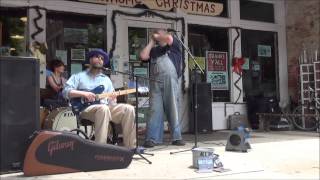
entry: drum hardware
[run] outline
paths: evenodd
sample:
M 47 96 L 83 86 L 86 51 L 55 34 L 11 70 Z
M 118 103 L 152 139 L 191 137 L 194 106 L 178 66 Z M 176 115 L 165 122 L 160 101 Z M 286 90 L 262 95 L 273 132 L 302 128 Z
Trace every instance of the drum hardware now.
M 76 118 L 71 109 L 71 107 L 59 107 L 61 108 L 57 108 L 51 111 L 47 117 L 44 123 L 44 129 L 48 129 L 62 131 L 70 131 L 73 129 L 77 128 L 77 125 Z
M 40 106 L 40 128 L 43 129 L 44 128 L 45 120 L 46 120 L 48 115 L 49 115 L 50 111 L 48 108 Z
M 77 130 L 77 118 L 75 114 L 73 112 L 71 107 L 59 107 L 61 108 L 56 108 L 51 111 L 47 109 L 46 110 L 48 113 L 44 121 L 42 130 L 43 129 L 53 130 L 60 131 L 69 131 L 75 133 L 77 133 L 76 128 Z M 83 134 L 79 134 L 80 137 L 84 138 L 88 137 L 88 139 L 92 139 L 93 141 L 94 135 L 94 126 L 90 126 L 88 130 L 85 137 Z M 113 139 L 113 129 L 110 124 L 109 128 L 109 132 L 108 139 Z M 84 126 L 80 126 L 80 130 L 84 131 Z

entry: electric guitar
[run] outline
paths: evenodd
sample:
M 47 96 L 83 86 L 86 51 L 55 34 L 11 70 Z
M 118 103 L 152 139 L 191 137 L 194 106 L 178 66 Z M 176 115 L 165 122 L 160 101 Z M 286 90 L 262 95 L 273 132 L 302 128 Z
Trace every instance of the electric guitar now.
M 78 113 L 87 107 L 94 104 L 100 104 L 100 99 L 101 99 L 116 95 L 117 96 L 124 95 L 137 92 L 135 88 L 117 91 L 113 92 L 103 93 L 104 89 L 104 87 L 105 86 L 101 85 L 89 91 L 95 94 L 96 94 L 96 100 L 92 102 L 90 102 L 86 101 L 83 97 L 73 98 L 70 101 L 72 108 L 73 111 L 77 113 Z M 138 92 L 142 92 L 144 93 L 148 92 L 148 89 L 139 87 L 138 90 Z

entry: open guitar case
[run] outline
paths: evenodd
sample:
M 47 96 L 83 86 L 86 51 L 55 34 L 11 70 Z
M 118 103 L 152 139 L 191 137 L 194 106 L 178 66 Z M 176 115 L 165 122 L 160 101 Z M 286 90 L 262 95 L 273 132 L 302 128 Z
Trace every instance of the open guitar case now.
M 76 172 L 117 169 L 127 168 L 130 164 L 132 160 L 133 152 L 126 148 L 108 144 L 103 144 L 95 143 L 94 141 L 86 140 L 75 134 L 70 132 L 52 131 L 43 130 L 34 132 L 32 136 L 28 139 L 30 144 L 27 150 L 24 161 L 23 168 L 24 175 L 29 176 L 34 176 L 55 174 Z

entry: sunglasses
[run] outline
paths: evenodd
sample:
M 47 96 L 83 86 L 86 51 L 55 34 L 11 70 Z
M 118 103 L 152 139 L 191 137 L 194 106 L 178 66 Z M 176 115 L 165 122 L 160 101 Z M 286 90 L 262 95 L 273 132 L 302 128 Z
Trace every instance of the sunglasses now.
M 94 55 L 91 57 L 95 57 L 98 58 L 102 60 L 104 60 L 104 57 L 100 55 Z

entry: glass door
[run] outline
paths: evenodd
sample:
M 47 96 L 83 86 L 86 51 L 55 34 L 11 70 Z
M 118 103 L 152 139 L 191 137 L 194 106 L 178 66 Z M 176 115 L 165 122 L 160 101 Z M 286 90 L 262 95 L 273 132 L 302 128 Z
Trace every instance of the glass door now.
M 246 99 L 256 96 L 263 97 L 278 97 L 278 93 L 277 89 L 278 85 L 277 80 L 277 60 L 278 55 L 276 50 L 277 48 L 276 41 L 277 43 L 277 37 L 275 32 L 271 32 L 251 30 L 244 30 L 241 32 L 242 48 L 242 56 L 246 58 L 246 62 L 243 68 L 244 69 L 243 82 L 244 94 Z
M 241 32 L 242 48 L 242 56 L 245 58 L 246 62 L 243 66 L 243 79 L 244 99 L 247 104 L 248 115 L 252 128 L 254 129 L 258 128 L 259 124 L 258 115 L 257 117 L 256 112 L 268 112 L 268 107 L 269 99 L 279 100 L 278 85 L 278 69 L 277 36 L 276 32 L 272 32 L 249 30 L 244 30 Z M 277 104 L 277 100 L 276 102 L 273 104 Z

